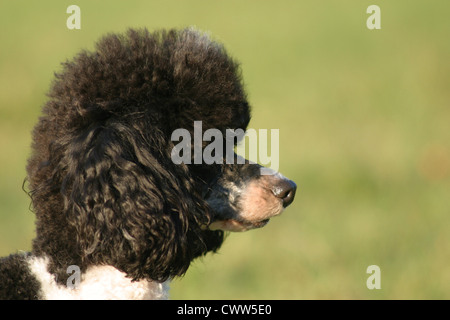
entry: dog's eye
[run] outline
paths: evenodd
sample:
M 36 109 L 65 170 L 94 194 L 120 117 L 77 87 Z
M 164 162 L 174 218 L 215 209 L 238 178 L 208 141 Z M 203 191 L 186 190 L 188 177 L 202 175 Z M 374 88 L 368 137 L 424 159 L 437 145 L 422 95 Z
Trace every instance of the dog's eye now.
M 194 179 L 199 180 L 204 183 L 208 185 L 210 185 L 217 177 L 221 175 L 221 166 L 217 165 L 190 165 L 190 169 Z

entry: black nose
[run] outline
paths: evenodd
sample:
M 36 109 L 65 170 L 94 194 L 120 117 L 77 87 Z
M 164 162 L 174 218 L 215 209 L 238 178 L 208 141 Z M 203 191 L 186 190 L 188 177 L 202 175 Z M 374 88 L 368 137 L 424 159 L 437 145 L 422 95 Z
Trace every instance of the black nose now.
M 295 196 L 297 186 L 293 181 L 286 179 L 284 179 L 280 181 L 273 187 L 272 191 L 275 196 L 281 199 L 282 199 L 283 204 L 284 209 L 285 208 L 290 205 L 293 201 Z

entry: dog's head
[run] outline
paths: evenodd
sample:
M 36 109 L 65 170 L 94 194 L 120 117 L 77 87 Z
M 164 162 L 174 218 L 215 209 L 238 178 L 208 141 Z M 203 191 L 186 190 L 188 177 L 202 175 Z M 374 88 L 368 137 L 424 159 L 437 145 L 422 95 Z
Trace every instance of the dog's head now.
M 85 269 L 92 264 L 109 264 L 125 272 L 134 279 L 147 278 L 162 281 L 184 273 L 194 258 L 218 249 L 223 242 L 224 230 L 241 231 L 265 225 L 270 218 L 279 214 L 294 198 L 295 184 L 278 174 L 262 175 L 260 166 L 247 161 L 243 164 L 197 164 L 175 163 L 171 157 L 175 144 L 171 139 L 172 132 L 181 127 L 193 133 L 195 121 L 202 121 L 204 130 L 214 128 L 224 133 L 228 129 L 246 129 L 250 119 L 250 109 L 245 96 L 237 63 L 229 57 L 223 47 L 204 34 L 192 29 L 150 32 L 130 30 L 126 35 L 108 35 L 99 42 L 94 52 L 82 52 L 72 61 L 65 63 L 62 71 L 57 74 L 42 116 L 33 133 L 33 152 L 27 167 L 30 192 L 37 219 L 37 234 L 32 250 L 50 257 L 52 272 L 59 274 L 69 265 L 76 264 Z

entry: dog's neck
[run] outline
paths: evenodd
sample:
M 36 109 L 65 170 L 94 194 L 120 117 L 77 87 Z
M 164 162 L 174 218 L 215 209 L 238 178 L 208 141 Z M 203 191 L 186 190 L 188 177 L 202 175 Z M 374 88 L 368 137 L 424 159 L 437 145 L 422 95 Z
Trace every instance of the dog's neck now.
M 81 300 L 86 299 L 90 300 L 103 299 L 155 300 L 160 299 L 168 299 L 168 281 L 161 283 L 145 280 L 133 281 L 122 272 L 111 266 L 93 266 L 87 269 L 87 271 L 81 275 L 79 283 L 74 280 L 73 285 L 64 285 L 57 283 L 54 276 L 47 270 L 48 259 L 44 257 L 29 257 L 28 261 L 30 269 L 41 285 L 40 295 L 39 299 L 54 300 Z

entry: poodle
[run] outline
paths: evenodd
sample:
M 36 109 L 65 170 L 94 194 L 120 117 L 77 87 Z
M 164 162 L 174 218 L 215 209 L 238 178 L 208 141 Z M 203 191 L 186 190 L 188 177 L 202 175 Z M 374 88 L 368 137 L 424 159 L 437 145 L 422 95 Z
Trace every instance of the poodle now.
M 27 183 L 36 219 L 36 233 L 31 252 L 19 252 L 0 259 L 0 299 L 167 299 L 170 279 L 185 274 L 192 260 L 219 249 L 227 231 L 243 231 L 263 227 L 271 218 L 280 214 L 295 198 L 296 184 L 278 173 L 261 175 L 261 166 L 247 160 L 242 163 L 174 163 L 171 158 L 176 142 L 171 139 L 173 131 L 180 128 L 194 132 L 194 121 L 201 121 L 203 131 L 215 128 L 224 134 L 229 129 L 246 129 L 250 119 L 250 107 L 244 91 L 238 63 L 228 55 L 223 46 L 208 35 L 193 28 L 153 31 L 129 29 L 125 34 L 108 34 L 97 43 L 95 51 L 82 51 L 72 60 L 64 63 L 61 71 L 55 75 L 43 112 L 32 134 L 32 152 L 27 165 Z M 208 141 L 202 141 L 202 148 L 206 147 Z

